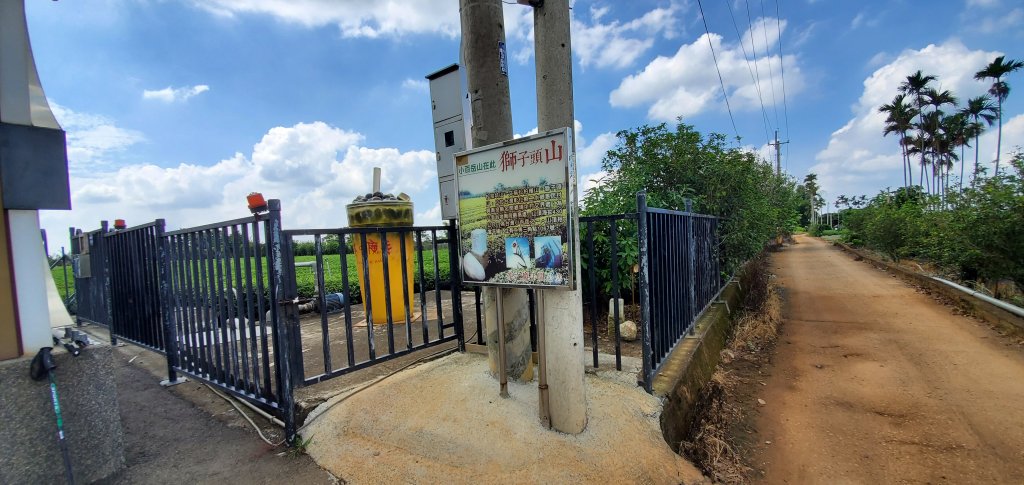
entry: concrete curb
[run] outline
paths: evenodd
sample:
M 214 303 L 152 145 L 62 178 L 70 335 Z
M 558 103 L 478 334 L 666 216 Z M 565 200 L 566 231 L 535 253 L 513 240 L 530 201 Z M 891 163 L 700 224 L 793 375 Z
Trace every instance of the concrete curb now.
M 723 290 L 718 301 L 709 307 L 697 320 L 695 334 L 684 339 L 668 357 L 660 372 L 654 377 L 653 394 L 663 400 L 664 406 L 660 420 L 663 436 L 674 451 L 678 452 L 680 444 L 685 438 L 693 417 L 694 407 L 702 389 L 712 377 L 719 362 L 721 350 L 725 348 L 732 327 L 733 313 L 739 308 L 744 292 L 736 276 Z
M 890 262 L 882 261 L 842 243 L 834 242 L 833 244 L 848 253 L 861 258 L 876 268 L 892 273 L 903 280 L 943 296 L 953 301 L 957 307 L 969 314 L 1015 334 L 1024 334 L 1024 319 L 1017 316 L 997 306 L 957 290 L 933 279 L 928 276 L 908 270 Z

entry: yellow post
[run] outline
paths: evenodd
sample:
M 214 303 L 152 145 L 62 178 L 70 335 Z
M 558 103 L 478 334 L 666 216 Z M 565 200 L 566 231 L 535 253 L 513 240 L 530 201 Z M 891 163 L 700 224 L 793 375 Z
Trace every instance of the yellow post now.
M 370 296 L 373 324 L 386 324 L 387 318 L 385 279 L 383 263 L 384 247 L 379 234 L 370 234 L 366 235 L 355 235 L 353 243 L 361 292 L 365 304 L 365 294 Z M 387 245 L 388 275 L 393 323 L 404 323 L 406 318 L 405 299 L 407 294 L 410 310 L 415 307 L 413 282 L 415 278 L 413 261 L 415 248 L 411 232 L 403 237 L 396 233 L 386 233 Z M 365 285 L 362 249 L 364 236 L 366 240 L 369 271 L 369 290 Z M 406 258 L 407 292 L 403 293 L 402 276 L 402 249 L 400 244 L 404 240 Z
M 350 227 L 379 227 L 386 235 L 387 244 L 388 282 L 390 289 L 391 314 L 393 323 L 404 323 L 406 318 L 405 298 L 408 298 L 410 310 L 415 307 L 414 294 L 414 283 L 416 276 L 413 262 L 416 256 L 412 233 L 408 233 L 403 236 L 395 232 L 388 232 L 389 228 L 413 226 L 413 202 L 402 200 L 378 200 L 380 201 L 358 202 L 346 206 Z M 364 235 L 358 234 L 353 237 L 353 244 L 360 288 L 364 304 L 369 296 L 373 324 L 383 324 L 387 322 L 387 293 L 385 289 L 384 262 L 385 247 L 378 232 Z M 367 252 L 367 265 L 369 269 L 369 287 L 367 287 L 363 264 L 363 250 L 364 238 Z M 402 275 L 402 245 L 406 258 L 405 265 L 408 285 L 403 290 Z

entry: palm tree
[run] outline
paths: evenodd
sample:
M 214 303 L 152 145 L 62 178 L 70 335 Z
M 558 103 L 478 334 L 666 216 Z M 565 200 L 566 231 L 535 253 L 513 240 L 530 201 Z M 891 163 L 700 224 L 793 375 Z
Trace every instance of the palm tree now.
M 960 185 L 962 191 L 965 170 L 964 165 L 965 157 L 964 153 L 970 139 L 968 132 L 968 128 L 970 124 L 968 117 L 959 111 L 951 116 L 944 117 L 944 129 L 948 134 L 952 150 L 958 147 L 960 148 L 960 156 L 956 158 L 961 162 Z M 948 183 L 949 173 L 947 172 L 945 191 L 948 190 Z M 951 169 L 953 165 L 949 165 L 947 168 Z
M 894 133 L 900 135 L 900 143 L 904 165 L 904 186 L 909 187 L 912 183 L 912 174 L 909 156 L 907 149 L 906 142 L 908 138 L 908 133 L 913 127 L 912 119 L 917 115 L 917 110 L 905 102 L 906 94 L 896 94 L 891 103 L 883 105 L 879 108 L 879 112 L 886 113 L 887 115 L 885 128 L 883 132 L 883 136 Z
M 908 76 L 899 86 L 899 92 L 903 93 L 912 97 L 915 102 L 918 116 L 922 115 L 921 111 L 924 104 L 924 99 L 922 94 L 928 87 L 931 82 L 937 79 L 935 75 L 923 75 L 922 71 L 918 70 L 913 74 Z M 925 158 L 925 152 L 923 144 L 924 140 L 919 123 L 918 135 L 917 140 L 919 141 L 918 152 L 921 156 L 922 177 L 923 175 L 923 168 L 926 164 Z
M 815 204 L 818 197 L 817 193 L 819 189 L 817 182 L 817 175 L 814 173 L 810 173 L 805 176 L 804 183 L 803 184 L 809 198 L 808 202 L 810 207 L 809 219 L 811 224 L 816 224 L 815 212 Z
M 942 177 L 942 173 L 946 166 L 947 155 L 942 144 L 949 143 L 947 127 L 943 122 L 945 117 L 941 107 L 947 104 L 955 106 L 959 100 L 948 90 L 938 91 L 934 89 L 927 89 L 922 94 L 933 110 L 929 115 L 935 115 L 930 117 L 931 140 L 933 144 L 932 149 L 933 153 L 932 170 L 933 185 L 936 192 L 942 193 L 940 184 Z
M 975 152 L 975 156 L 974 171 L 972 177 L 972 187 L 978 174 L 979 166 L 979 138 L 984 130 L 983 120 L 989 126 L 993 125 L 996 119 L 997 110 L 988 96 L 982 95 L 968 100 L 967 105 L 959 111 L 972 120 L 967 130 L 973 135 L 975 142 L 974 148 Z
M 966 138 L 964 133 L 966 122 L 966 118 L 958 114 L 943 117 L 941 121 L 942 133 L 940 137 L 938 145 L 939 165 L 939 180 L 941 183 L 941 191 L 943 202 L 948 193 L 949 178 L 949 174 L 956 162 L 962 160 L 963 157 L 956 154 L 956 148 L 959 147 L 963 150 L 963 145 Z
M 925 158 L 926 153 L 923 149 L 927 141 L 925 134 L 921 132 L 921 125 L 916 123 L 915 125 L 918 129 L 918 133 L 909 137 L 908 138 L 907 148 L 908 156 L 920 155 L 919 170 L 919 186 L 925 187 L 927 180 L 924 176 L 927 161 Z
M 1002 121 L 1002 105 L 1010 91 L 1009 85 L 1001 79 L 1007 75 L 1024 67 L 1024 62 L 1011 59 L 1007 61 L 1004 56 L 999 56 L 983 69 L 977 72 L 974 77 L 977 80 L 994 79 L 993 86 L 988 90 L 997 100 L 998 133 L 997 140 L 997 155 L 994 175 L 998 176 L 1000 159 L 1001 145 Z

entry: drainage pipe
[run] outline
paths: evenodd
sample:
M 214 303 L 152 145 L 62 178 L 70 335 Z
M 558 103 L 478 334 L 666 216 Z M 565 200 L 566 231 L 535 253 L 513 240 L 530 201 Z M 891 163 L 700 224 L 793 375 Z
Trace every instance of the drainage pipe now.
M 931 276 L 931 278 L 946 285 L 998 307 L 1008 312 L 1018 316 L 1024 318 L 1024 309 L 997 299 L 988 296 L 982 293 L 941 278 Z

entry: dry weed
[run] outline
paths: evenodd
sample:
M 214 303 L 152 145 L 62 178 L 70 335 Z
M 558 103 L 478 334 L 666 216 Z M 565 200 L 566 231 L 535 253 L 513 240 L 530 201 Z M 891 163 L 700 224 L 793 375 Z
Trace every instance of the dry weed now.
M 729 425 L 740 418 L 740 411 L 728 401 L 729 389 L 735 385 L 735 378 L 728 373 L 717 369 L 711 379 L 704 387 L 696 404 L 695 418 L 688 433 L 691 439 L 680 444 L 680 449 L 717 483 L 731 484 L 744 483 L 749 468 L 745 466 L 735 449 L 729 442 Z
M 690 440 L 680 443 L 680 449 L 715 482 L 729 484 L 746 483 L 751 468 L 745 464 L 734 444 L 730 442 L 734 427 L 744 419 L 744 411 L 738 404 L 738 387 L 743 385 L 742 378 L 725 370 L 720 366 L 701 391 L 701 395 L 695 404 L 694 417 L 688 435 Z M 742 354 L 755 355 L 770 349 L 776 340 L 782 320 L 782 299 L 778 288 L 770 279 L 766 260 L 762 258 L 751 263 L 741 282 L 746 292 L 742 314 L 735 323 L 732 337 L 726 347 L 738 355 Z M 750 358 L 755 362 L 760 359 Z
M 782 321 L 782 304 L 778 289 L 775 284 L 769 281 L 765 286 L 765 297 L 760 306 L 755 310 L 744 313 L 735 324 L 733 336 L 727 348 L 735 352 L 745 351 L 750 352 L 758 352 L 770 347 L 777 337 L 779 326 Z

